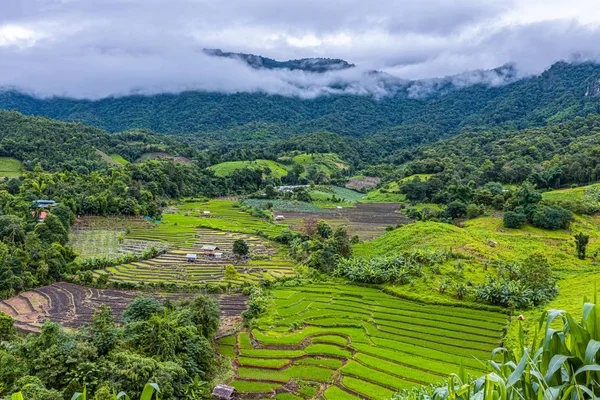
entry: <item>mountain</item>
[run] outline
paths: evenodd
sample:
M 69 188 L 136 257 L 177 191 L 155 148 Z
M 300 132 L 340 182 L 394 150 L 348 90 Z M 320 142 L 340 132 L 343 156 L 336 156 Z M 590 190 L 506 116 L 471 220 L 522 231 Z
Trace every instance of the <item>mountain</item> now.
M 40 99 L 14 91 L 0 92 L 0 109 L 16 110 L 29 115 L 41 115 L 68 121 L 80 121 L 114 133 L 139 127 L 166 134 L 192 134 L 198 140 L 230 142 L 238 140 L 237 135 L 242 131 L 250 143 L 258 138 L 268 141 L 314 132 L 325 131 L 356 138 L 379 137 L 390 147 L 403 148 L 434 141 L 464 132 L 487 128 L 518 129 L 544 126 L 549 123 L 557 123 L 600 111 L 600 65 L 592 63 L 569 64 L 560 61 L 540 75 L 514 81 L 511 68 L 501 69 L 491 76 L 509 77 L 510 83 L 502 85 L 486 83 L 466 84 L 467 76 L 438 80 L 426 87 L 423 82 L 415 82 L 394 94 L 377 98 L 366 95 L 330 95 L 307 99 L 260 93 L 242 93 L 228 94 L 209 92 L 188 92 L 150 96 L 111 97 L 96 101 L 59 98 Z M 253 133 L 258 126 L 262 134 L 254 138 Z M 415 96 L 416 88 L 425 92 Z
M 355 64 L 351 64 L 344 60 L 339 59 L 319 58 L 309 58 L 281 61 L 252 54 L 241 53 L 225 52 L 219 49 L 203 49 L 204 53 L 211 56 L 237 59 L 243 61 L 251 67 L 257 69 L 279 69 L 300 70 L 308 72 L 319 73 L 330 71 L 340 70 L 355 67 Z
M 134 130 L 117 134 L 109 134 L 103 130 L 80 123 L 67 123 L 46 118 L 27 116 L 15 111 L 0 111 L 0 157 L 13 157 L 23 162 L 25 170 L 32 170 L 39 162 L 47 171 L 73 170 L 86 172 L 107 168 L 107 161 L 113 164 L 107 155 L 118 155 L 123 162 L 136 161 L 144 155 L 159 154 L 194 160 L 199 166 L 208 166 L 201 152 L 176 139 L 139 130 Z

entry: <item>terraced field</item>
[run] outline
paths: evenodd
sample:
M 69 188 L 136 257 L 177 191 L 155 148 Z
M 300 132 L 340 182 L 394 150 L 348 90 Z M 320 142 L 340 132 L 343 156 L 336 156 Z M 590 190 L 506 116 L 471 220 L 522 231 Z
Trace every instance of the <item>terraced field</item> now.
M 94 271 L 96 275 L 100 273 L 108 273 L 110 281 L 139 283 L 144 282 L 170 282 L 178 284 L 201 284 L 222 282 L 227 283 L 239 284 L 245 281 L 258 281 L 262 279 L 271 279 L 293 274 L 293 263 L 277 252 L 277 247 L 256 236 L 232 232 L 226 232 L 199 228 L 194 230 L 193 244 L 187 247 L 171 250 L 152 259 L 125 264 Z M 234 241 L 242 238 L 249 246 L 250 260 L 239 259 L 233 255 L 232 249 Z M 205 245 L 215 245 L 223 253 L 222 258 L 216 258 L 212 256 L 203 256 L 201 248 Z M 238 272 L 238 277 L 230 281 L 224 282 L 224 272 L 226 264 L 233 264 Z M 162 235 L 153 236 L 155 230 L 151 229 L 143 236 L 135 236 L 149 241 L 161 241 Z M 187 262 L 186 255 L 190 253 L 199 255 L 195 262 Z
M 417 385 L 435 383 L 459 369 L 461 362 L 470 373 L 481 373 L 486 368 L 478 359 L 487 360 L 492 350 L 499 345 L 507 317 L 502 314 L 455 307 L 426 305 L 406 301 L 387 295 L 376 289 L 332 284 L 322 284 L 274 291 L 274 311 L 259 322 L 260 328 L 219 339 L 219 353 L 232 358 L 236 373 L 231 384 L 248 397 L 272 396 L 277 392 L 279 398 L 287 398 L 321 396 L 326 399 L 388 399 L 396 391 Z
M 51 320 L 69 328 L 79 328 L 84 324 L 90 322 L 94 312 L 102 305 L 107 305 L 111 307 L 116 321 L 121 322 L 122 314 L 128 304 L 141 294 L 134 291 L 96 289 L 62 282 L 47 286 L 24 292 L 10 299 L 0 301 L 0 311 L 12 316 L 15 320 L 15 327 L 23 332 L 38 332 L 44 321 Z M 246 296 L 236 295 L 234 296 L 217 296 L 220 303 L 222 317 L 239 316 L 246 308 Z M 169 299 L 176 300 L 195 297 L 191 294 L 151 294 L 161 300 Z

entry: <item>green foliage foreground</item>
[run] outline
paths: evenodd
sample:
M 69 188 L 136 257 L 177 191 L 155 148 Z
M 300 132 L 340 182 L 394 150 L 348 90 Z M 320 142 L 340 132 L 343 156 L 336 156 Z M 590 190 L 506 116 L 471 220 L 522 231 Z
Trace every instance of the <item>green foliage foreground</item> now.
M 148 393 L 147 383 L 152 382 L 159 385 L 162 399 L 202 398 L 207 395 L 208 380 L 213 379 L 220 366 L 210 342 L 218 329 L 220 312 L 217 301 L 212 297 L 199 296 L 192 300 L 162 304 L 151 298 L 138 298 L 129 305 L 124 313 L 122 327 L 116 325 L 109 306 L 102 306 L 94 315 L 91 323 L 75 333 L 65 332 L 56 322 L 46 322 L 42 327 L 39 335 L 30 335 L 21 339 L 5 322 L 0 344 L 0 396 L 20 392 L 25 399 L 63 400 L 84 392 L 84 388 L 98 399 L 111 399 L 116 391 L 120 390 L 135 399 Z
M 600 392 L 598 381 L 600 377 L 600 312 L 596 304 L 584 303 L 582 322 L 577 322 L 570 313 L 559 310 L 549 310 L 541 316 L 536 334 L 530 346 L 526 346 L 524 336 L 521 331 L 521 346 L 511 351 L 501 347 L 494 351 L 488 365 L 491 372 L 476 379 L 471 379 L 462 371 L 452 376 L 444 387 L 434 388 L 420 388 L 396 394 L 394 400 L 467 399 L 505 400 L 520 399 L 597 399 Z M 562 330 L 554 329 L 561 319 L 563 324 Z M 501 357 L 502 362 L 493 361 Z
M 158 385 L 154 383 L 148 383 L 145 385 L 139 400 L 151 400 L 156 394 L 156 400 L 159 400 L 160 389 Z M 117 393 L 113 391 L 112 395 L 109 393 L 102 393 L 103 399 L 109 400 L 117 400 L 121 399 L 126 400 L 130 400 L 130 397 L 126 393 L 122 392 Z M 23 400 L 36 399 L 39 397 L 34 394 L 30 396 L 28 392 L 25 396 L 22 392 L 17 392 L 12 394 L 10 398 L 3 399 L 5 400 Z M 75 392 L 71 400 L 87 400 L 88 396 L 86 388 L 81 392 Z

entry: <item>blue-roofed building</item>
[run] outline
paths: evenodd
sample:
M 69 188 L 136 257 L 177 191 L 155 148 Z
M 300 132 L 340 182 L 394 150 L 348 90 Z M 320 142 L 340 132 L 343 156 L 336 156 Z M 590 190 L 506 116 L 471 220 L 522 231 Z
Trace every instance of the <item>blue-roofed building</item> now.
M 34 200 L 36 201 L 32 202 L 32 208 L 49 208 L 57 205 L 57 203 L 53 200 Z

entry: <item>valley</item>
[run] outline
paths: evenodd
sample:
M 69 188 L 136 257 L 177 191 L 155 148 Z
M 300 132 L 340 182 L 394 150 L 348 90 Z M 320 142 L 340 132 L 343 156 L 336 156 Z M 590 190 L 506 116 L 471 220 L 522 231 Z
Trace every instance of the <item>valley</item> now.
M 245 92 L 231 94 L 199 92 L 114 97 L 87 101 L 56 97 L 43 99 L 8 90 L 0 94 L 0 124 L 0 397 L 24 392 L 29 399 L 62 400 L 84 395 L 104 400 L 124 390 L 131 399 L 148 397 L 149 387 L 164 399 L 210 399 L 222 392 L 241 399 L 318 400 L 417 400 L 492 397 L 481 390 L 510 393 L 505 399 L 573 398 L 572 392 L 600 395 L 596 287 L 600 272 L 600 102 L 585 90 L 598 77 L 599 65 L 586 62 L 577 64 L 557 63 L 545 72 L 497 86 L 447 84 L 447 91 L 416 99 L 405 92 L 419 83 L 409 82 L 392 95 L 377 99 L 357 94 L 306 98 Z M 306 59 L 285 63 L 246 54 L 241 58 L 257 71 L 309 68 Z M 342 64 L 349 74 L 355 66 L 334 60 L 311 63 L 316 70 Z M 237 60 L 232 52 L 208 56 Z

